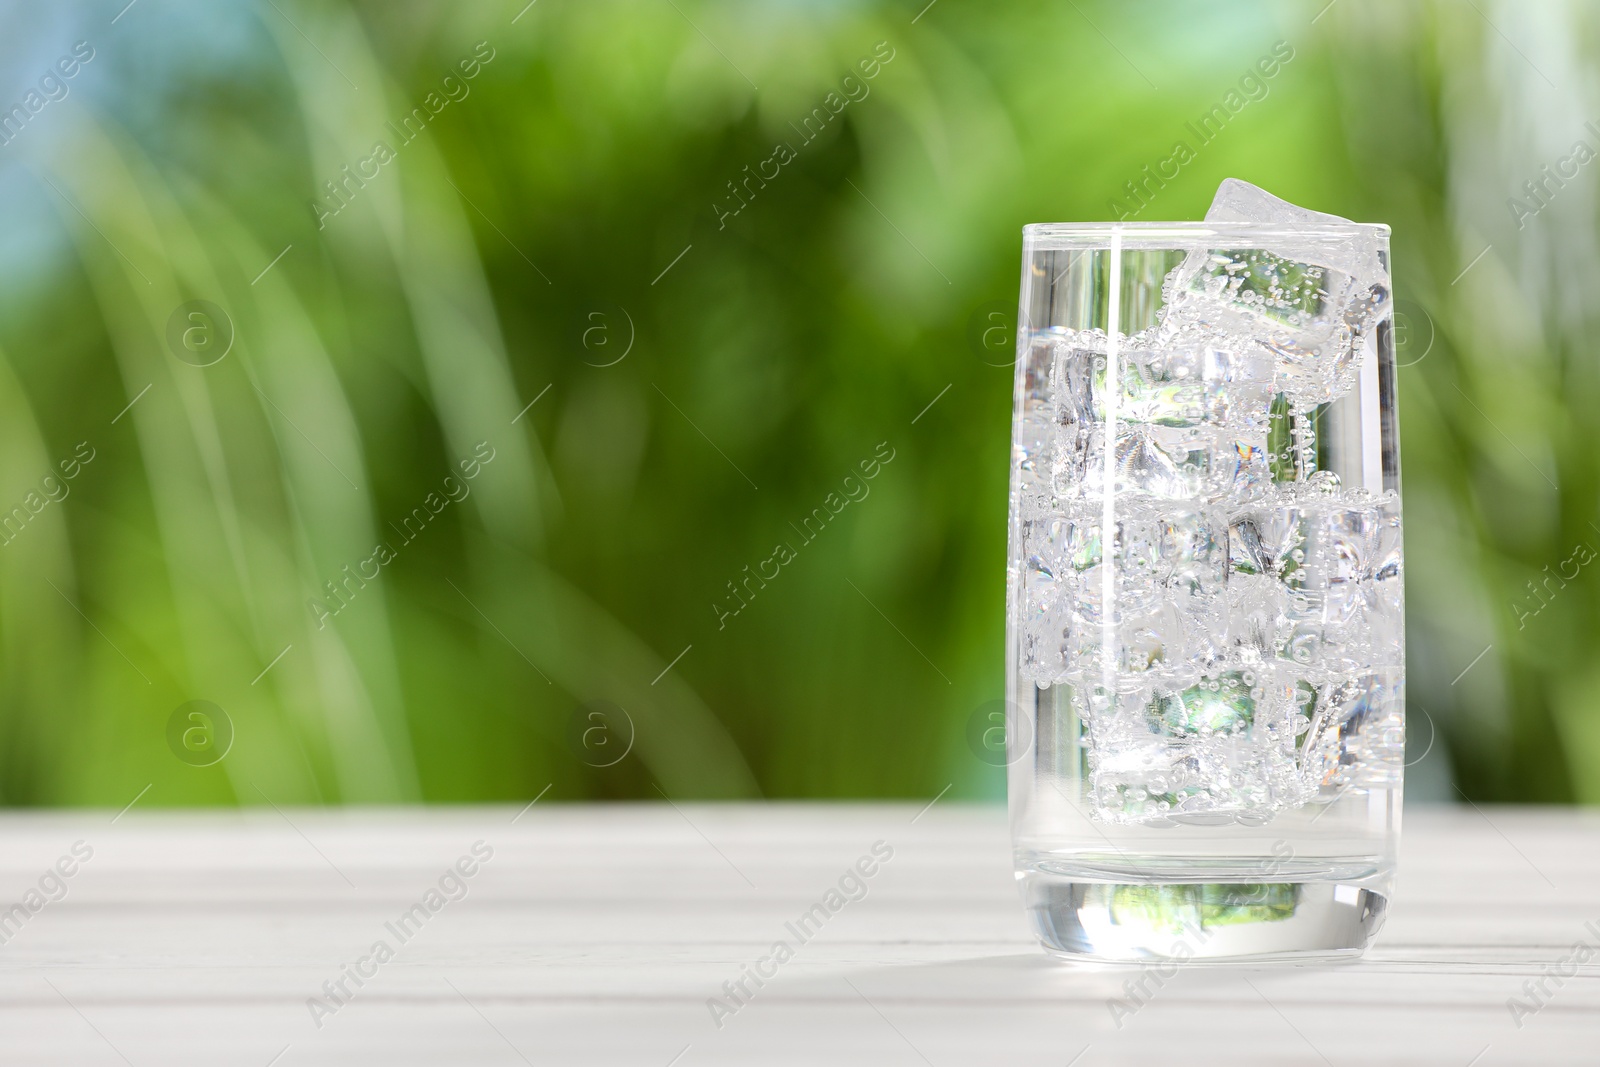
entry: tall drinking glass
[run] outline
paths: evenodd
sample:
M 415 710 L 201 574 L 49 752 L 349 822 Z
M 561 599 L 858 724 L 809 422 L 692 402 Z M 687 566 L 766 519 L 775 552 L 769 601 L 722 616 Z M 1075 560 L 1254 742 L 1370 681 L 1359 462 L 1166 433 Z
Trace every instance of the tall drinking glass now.
M 1037 936 L 1052 954 L 1111 960 L 1359 955 L 1381 923 L 1392 893 L 1400 822 L 1404 732 L 1402 548 L 1387 226 L 1353 224 L 1129 223 L 1026 226 L 1016 367 L 1008 583 L 1009 797 L 1017 874 Z

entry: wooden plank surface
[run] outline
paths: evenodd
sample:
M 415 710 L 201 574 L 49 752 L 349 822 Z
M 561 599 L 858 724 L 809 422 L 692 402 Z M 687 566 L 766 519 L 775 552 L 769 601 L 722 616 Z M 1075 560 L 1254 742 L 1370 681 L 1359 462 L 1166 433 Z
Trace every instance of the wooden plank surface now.
M 1470 807 L 1407 810 L 1398 903 L 1367 960 L 1331 967 L 1184 967 L 1166 975 L 1050 963 L 1029 937 L 1012 876 L 1004 811 L 986 807 L 839 804 L 562 806 L 546 800 L 531 808 L 156 813 L 64 812 L 0 817 L 0 909 L 23 902 L 22 912 L 0 913 L 0 1063 L 88 1065 L 537 1064 L 1071 1064 L 1558 1064 L 1600 1061 L 1600 818 L 1584 812 Z M 793 957 L 760 965 L 770 976 L 739 1005 L 724 992 L 784 941 Z M 323 990 L 366 956 L 366 977 L 336 1001 Z M 817 903 L 828 918 L 794 926 Z

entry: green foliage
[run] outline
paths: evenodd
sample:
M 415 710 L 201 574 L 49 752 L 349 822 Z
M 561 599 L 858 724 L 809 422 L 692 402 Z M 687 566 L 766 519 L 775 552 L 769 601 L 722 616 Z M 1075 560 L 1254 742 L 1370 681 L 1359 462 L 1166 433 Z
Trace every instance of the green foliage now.
M 1450 94 L 1510 53 L 1470 9 L 1345 0 L 1327 13 L 1255 3 L 1111 5 L 829 3 L 254 3 L 174 3 L 10 16 L 12 38 L 49 57 L 86 38 L 97 57 L 0 155 L 9 235 L 0 249 L 0 503 L 31 515 L 0 550 L 0 800 L 122 805 L 150 782 L 149 804 L 459 801 L 533 797 L 724 796 L 1002 796 L 1004 774 L 966 749 L 967 717 L 1003 692 L 1004 524 L 1012 372 L 981 340 L 992 307 L 1015 307 L 1021 225 L 1100 217 L 1183 138 L 1195 149 L 1139 217 L 1198 218 L 1220 178 L 1235 174 L 1314 208 L 1394 225 L 1396 291 L 1433 348 L 1400 378 L 1411 573 L 1412 698 L 1440 728 L 1434 789 L 1452 772 L 1472 796 L 1545 800 L 1600 797 L 1600 703 L 1584 651 L 1600 632 L 1587 569 L 1524 628 L 1513 605 L 1525 585 L 1595 531 L 1597 392 L 1585 318 L 1534 286 L 1553 267 L 1562 217 L 1593 202 L 1593 176 L 1533 222 L 1546 245 L 1510 231 L 1458 285 L 1450 282 L 1504 222 L 1496 195 L 1468 202 L 1456 185 L 1480 125 Z M 218 704 L 235 727 L 225 759 L 200 767 L 169 749 L 168 719 L 194 699 Z M 175 310 L 194 299 L 221 306 L 235 331 L 227 356 L 203 367 L 168 340 Z M 1204 144 L 1187 127 L 1283 41 L 1293 48 L 1263 93 Z M 85 441 L 94 452 L 57 500 L 32 513 L 26 497 Z M 1516 115 L 1518 94 L 1479 88 L 1483 115 Z

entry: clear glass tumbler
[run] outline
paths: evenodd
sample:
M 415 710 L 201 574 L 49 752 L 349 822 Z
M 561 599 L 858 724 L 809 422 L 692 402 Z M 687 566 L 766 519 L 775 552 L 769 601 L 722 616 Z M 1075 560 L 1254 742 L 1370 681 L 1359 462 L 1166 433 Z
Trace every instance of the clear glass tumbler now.
M 1016 367 L 1008 583 L 1009 796 L 1017 874 L 1033 924 L 1046 950 L 1065 957 L 1109 960 L 1328 957 L 1360 954 L 1381 923 L 1393 888 L 1400 821 L 1404 734 L 1403 564 L 1387 226 L 1357 224 L 1131 223 L 1026 226 Z

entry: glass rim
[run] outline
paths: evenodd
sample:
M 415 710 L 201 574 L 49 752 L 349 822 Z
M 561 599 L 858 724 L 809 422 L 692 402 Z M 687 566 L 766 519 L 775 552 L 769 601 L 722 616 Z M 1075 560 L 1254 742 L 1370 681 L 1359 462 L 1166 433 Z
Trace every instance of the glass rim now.
M 1197 238 L 1346 238 L 1359 235 L 1374 236 L 1387 240 L 1392 228 L 1384 223 L 1343 222 L 1331 219 L 1307 223 L 1209 221 L 1158 221 L 1031 223 L 1022 228 L 1023 237 L 1031 243 L 1055 241 L 1063 244 L 1108 243 L 1116 233 L 1141 245 L 1155 239 L 1174 238 L 1191 242 Z

